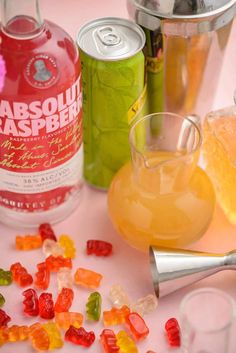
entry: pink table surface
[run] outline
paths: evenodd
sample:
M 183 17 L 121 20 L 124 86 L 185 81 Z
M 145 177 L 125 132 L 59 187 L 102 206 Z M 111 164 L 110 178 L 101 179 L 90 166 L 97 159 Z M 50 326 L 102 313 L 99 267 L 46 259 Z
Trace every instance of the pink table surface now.
M 100 289 L 103 299 L 103 310 L 111 308 L 108 296 L 109 289 L 112 284 L 120 283 L 125 288 L 132 301 L 153 292 L 152 280 L 150 276 L 148 256 L 131 248 L 122 241 L 113 229 L 107 214 L 106 194 L 89 188 L 85 186 L 81 203 L 77 210 L 66 220 L 54 227 L 58 235 L 65 233 L 73 237 L 77 248 L 77 256 L 73 263 L 74 269 L 80 266 L 94 270 L 103 274 L 104 278 Z M 164 323 L 170 317 L 179 315 L 179 304 L 184 295 L 192 289 L 205 286 L 212 286 L 226 291 L 236 299 L 236 273 L 230 271 L 220 273 L 197 284 L 160 300 L 157 311 L 145 318 L 150 330 L 150 334 L 148 338 L 138 345 L 139 352 L 144 353 L 149 349 L 158 353 L 171 352 L 179 353 L 180 349 L 172 349 L 168 348 L 163 332 Z M 127 16 L 125 0 L 60 0 L 41 0 L 42 10 L 44 17 L 48 18 L 64 27 L 74 38 L 78 28 L 84 23 L 97 17 L 110 16 Z M 236 228 L 229 224 L 219 208 L 217 208 L 211 226 L 203 238 L 191 247 L 197 250 L 217 252 L 223 252 L 235 248 L 236 240 Z M 40 249 L 28 252 L 19 252 L 14 249 L 15 234 L 24 234 L 24 230 L 18 231 L 0 225 L 0 242 L 1 256 L 0 267 L 7 268 L 14 262 L 21 261 L 32 274 L 36 269 L 36 264 L 43 261 L 44 257 Z M 214 107 L 221 107 L 232 104 L 232 98 L 236 82 L 236 51 L 235 42 L 236 30 L 234 26 L 226 56 L 225 64 L 221 76 Z M 9 287 L 1 287 L 0 291 L 6 298 L 5 310 L 13 318 L 12 323 L 29 325 L 35 322 L 35 319 L 25 318 L 22 314 L 22 299 L 21 294 L 22 290 L 14 284 Z M 114 255 L 109 258 L 101 258 L 89 257 L 85 255 L 86 240 L 90 238 L 103 239 L 112 242 L 114 246 Z M 88 290 L 77 287 L 75 291 L 75 299 L 71 310 L 84 313 L 86 300 L 89 294 Z M 29 343 L 8 344 L 0 348 L 0 352 L 9 353 L 29 353 L 33 351 Z M 62 353 L 85 352 L 85 349 L 66 343 L 60 351 Z M 102 323 L 91 324 L 85 321 L 85 327 L 89 330 L 94 330 L 98 338 L 103 328 Z M 53 275 L 49 290 L 56 296 L 57 292 L 56 277 Z M 97 339 L 95 343 L 87 352 L 97 353 L 102 352 Z M 236 340 L 233 336 L 230 353 L 236 353 Z M 235 337 L 236 329 L 236 324 L 233 329 Z M 115 327 L 116 333 L 121 327 Z

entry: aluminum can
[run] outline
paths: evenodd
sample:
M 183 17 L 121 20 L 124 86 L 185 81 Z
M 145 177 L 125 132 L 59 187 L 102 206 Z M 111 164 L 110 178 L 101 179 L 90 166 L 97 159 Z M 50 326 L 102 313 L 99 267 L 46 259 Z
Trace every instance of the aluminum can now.
M 131 123 L 145 113 L 146 90 L 145 81 L 145 58 L 142 50 L 145 43 L 145 35 L 142 29 L 135 23 L 125 19 L 115 18 L 101 18 L 88 23 L 82 27 L 78 34 L 77 41 L 79 47 L 82 66 L 83 106 L 84 148 L 84 178 L 90 185 L 107 190 L 114 175 L 125 162 L 130 159 L 130 153 L 128 136 Z

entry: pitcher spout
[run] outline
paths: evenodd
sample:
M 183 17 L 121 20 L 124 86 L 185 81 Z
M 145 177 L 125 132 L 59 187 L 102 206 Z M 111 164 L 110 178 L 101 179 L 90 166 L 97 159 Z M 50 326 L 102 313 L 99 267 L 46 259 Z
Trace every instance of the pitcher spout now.
M 184 190 L 187 186 L 196 168 L 199 155 L 199 151 L 201 144 L 201 135 L 198 126 L 191 119 L 182 117 L 172 113 L 160 113 L 156 114 L 152 114 L 136 122 L 133 126 L 130 132 L 130 140 L 132 160 L 135 181 L 147 191 L 155 192 L 161 195 Z

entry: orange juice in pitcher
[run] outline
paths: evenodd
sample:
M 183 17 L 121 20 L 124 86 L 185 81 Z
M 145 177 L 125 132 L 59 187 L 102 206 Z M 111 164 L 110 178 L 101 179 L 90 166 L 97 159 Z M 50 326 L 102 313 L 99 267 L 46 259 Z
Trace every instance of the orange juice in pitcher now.
M 212 185 L 206 173 L 197 165 L 201 142 L 201 133 L 198 127 L 189 119 L 170 113 L 160 113 L 147 116 L 137 121 L 130 130 L 130 140 L 132 161 L 127 163 L 116 175 L 109 190 L 108 201 L 109 213 L 113 224 L 120 235 L 131 245 L 141 250 L 147 250 L 150 245 L 155 245 L 179 247 L 196 241 L 204 234 L 212 218 L 215 202 L 215 197 Z

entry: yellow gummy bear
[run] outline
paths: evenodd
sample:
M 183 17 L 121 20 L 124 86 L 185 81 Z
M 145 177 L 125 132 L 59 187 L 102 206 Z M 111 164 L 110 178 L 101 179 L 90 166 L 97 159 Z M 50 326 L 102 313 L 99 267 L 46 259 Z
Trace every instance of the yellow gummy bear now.
M 64 250 L 64 255 L 62 255 L 66 258 L 69 258 L 74 259 L 76 255 L 76 251 L 75 246 L 73 241 L 69 236 L 65 235 L 61 235 L 58 242 L 59 242 L 59 244 Z
M 125 331 L 121 331 L 116 335 L 117 341 L 117 345 L 119 346 L 120 350 L 121 353 L 138 353 L 138 350 L 135 343 L 128 335 Z
M 54 322 L 49 322 L 47 323 L 42 325 L 42 326 L 48 334 L 50 343 L 49 348 L 50 350 L 57 349 L 63 347 L 64 343 L 61 337 L 61 334 L 57 326 Z

